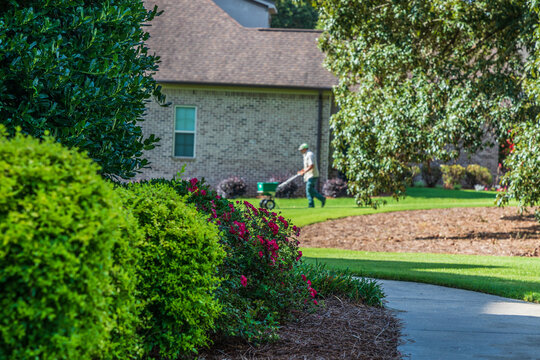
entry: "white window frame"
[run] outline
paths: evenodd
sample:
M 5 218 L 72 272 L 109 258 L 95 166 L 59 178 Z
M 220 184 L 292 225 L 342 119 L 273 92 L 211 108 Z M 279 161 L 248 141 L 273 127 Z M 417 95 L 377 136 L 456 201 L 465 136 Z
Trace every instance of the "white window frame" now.
M 196 134 L 197 126 L 198 108 L 193 105 L 176 105 L 174 108 L 173 134 L 173 145 L 172 150 L 174 158 L 193 159 L 196 157 L 196 142 L 197 138 Z M 176 120 L 177 108 L 191 108 L 195 109 L 194 131 L 176 130 Z M 178 156 L 175 154 L 176 136 L 177 132 L 179 134 L 194 134 L 193 149 L 193 157 L 185 156 Z

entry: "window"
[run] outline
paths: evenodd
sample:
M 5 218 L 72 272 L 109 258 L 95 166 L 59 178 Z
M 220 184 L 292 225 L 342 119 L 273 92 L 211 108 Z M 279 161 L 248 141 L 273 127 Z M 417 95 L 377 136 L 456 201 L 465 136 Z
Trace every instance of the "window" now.
M 175 123 L 174 156 L 181 157 L 195 157 L 195 140 L 196 118 L 196 107 L 191 107 L 177 106 L 175 109 Z

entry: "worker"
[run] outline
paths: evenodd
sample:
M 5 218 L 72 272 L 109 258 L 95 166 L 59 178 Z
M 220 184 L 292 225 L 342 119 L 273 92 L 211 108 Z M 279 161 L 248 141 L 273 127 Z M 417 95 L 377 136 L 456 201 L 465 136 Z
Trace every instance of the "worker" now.
M 308 144 L 304 143 L 299 146 L 298 150 L 302 153 L 303 157 L 303 169 L 297 172 L 299 175 L 303 175 L 304 182 L 306 183 L 306 195 L 308 202 L 308 207 L 313 208 L 314 206 L 314 197 L 321 201 L 321 207 L 324 207 L 326 200 L 327 199 L 316 190 L 319 174 L 314 153 L 311 151 L 309 151 Z

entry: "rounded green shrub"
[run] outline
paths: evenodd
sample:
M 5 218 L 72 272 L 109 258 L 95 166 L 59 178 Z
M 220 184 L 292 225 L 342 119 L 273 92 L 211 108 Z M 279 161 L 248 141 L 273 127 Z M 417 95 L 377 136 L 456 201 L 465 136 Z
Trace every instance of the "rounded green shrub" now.
M 0 231 L 2 238 L 0 255 L 0 359 L 95 359 L 128 357 L 137 349 L 135 300 L 132 292 L 135 288 L 134 265 L 131 242 L 137 238 L 137 228 L 128 215 L 122 211 L 121 203 L 110 185 L 97 175 L 98 167 L 87 156 L 64 148 L 49 138 L 42 142 L 19 134 L 10 140 L 3 137 L 0 129 Z
M 465 177 L 465 168 L 458 164 L 455 165 L 441 165 L 441 169 L 444 187 L 448 189 L 454 189 L 458 185 L 460 185 L 461 180 Z
M 475 164 L 471 164 L 466 167 L 465 176 L 465 180 L 468 187 L 473 188 L 475 185 L 480 184 L 486 186 L 492 185 L 493 177 L 489 170 L 485 167 Z
M 211 224 L 171 188 L 167 185 L 131 184 L 125 189 L 119 188 L 126 207 L 131 208 L 145 235 L 139 246 L 141 255 L 138 266 L 139 283 L 138 295 L 143 305 L 141 311 L 142 325 L 140 331 L 143 338 L 145 353 L 150 356 L 160 356 L 164 358 L 176 358 L 180 355 L 195 351 L 199 347 L 204 346 L 208 340 L 207 334 L 214 325 L 214 321 L 220 313 L 221 308 L 215 296 L 220 280 L 217 274 L 217 269 L 224 257 L 224 252 L 218 242 L 217 228 Z

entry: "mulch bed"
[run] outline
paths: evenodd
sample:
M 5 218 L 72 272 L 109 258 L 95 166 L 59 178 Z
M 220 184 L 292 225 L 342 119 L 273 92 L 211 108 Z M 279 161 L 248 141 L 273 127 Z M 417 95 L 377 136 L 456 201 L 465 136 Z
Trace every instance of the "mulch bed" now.
M 518 256 L 540 256 L 540 225 L 531 213 L 520 215 L 516 207 L 501 208 L 487 207 L 485 208 L 458 208 L 408 211 L 357 216 L 310 225 L 302 228 L 300 242 L 303 247 L 337 248 L 381 252 L 410 252 Z
M 243 343 L 231 344 L 217 344 L 209 351 L 200 355 L 199 359 L 210 360 L 243 359 L 281 359 L 285 360 L 314 359 L 320 360 L 341 359 L 402 359 L 401 355 L 397 349 L 400 339 L 400 324 L 390 311 L 386 309 L 354 304 L 346 300 L 333 297 L 325 300 L 325 306 L 320 306 L 315 313 L 305 313 L 296 320 L 282 327 L 279 332 L 279 340 L 256 347 Z
M 532 214 L 520 215 L 517 208 L 460 208 L 408 211 L 351 217 L 310 225 L 302 228 L 300 239 L 302 247 L 323 247 L 370 251 L 439 253 L 520 256 L 540 256 L 540 226 Z M 205 360 L 250 359 L 402 359 L 397 348 L 400 342 L 400 324 L 390 310 L 353 304 L 347 301 L 334 297 L 326 300 L 326 307 L 321 306 L 314 314 L 304 314 L 297 320 L 281 328 L 278 341 L 254 347 L 244 343 L 217 344 L 198 358 Z

